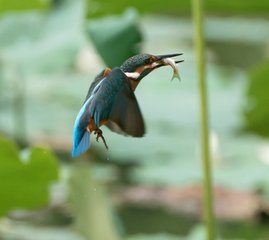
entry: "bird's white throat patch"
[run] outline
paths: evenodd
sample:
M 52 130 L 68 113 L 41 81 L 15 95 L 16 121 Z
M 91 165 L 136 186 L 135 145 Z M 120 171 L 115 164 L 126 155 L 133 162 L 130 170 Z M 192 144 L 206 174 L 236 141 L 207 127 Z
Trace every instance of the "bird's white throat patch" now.
M 125 74 L 128 78 L 137 79 L 140 75 L 140 73 L 136 72 L 125 72 Z

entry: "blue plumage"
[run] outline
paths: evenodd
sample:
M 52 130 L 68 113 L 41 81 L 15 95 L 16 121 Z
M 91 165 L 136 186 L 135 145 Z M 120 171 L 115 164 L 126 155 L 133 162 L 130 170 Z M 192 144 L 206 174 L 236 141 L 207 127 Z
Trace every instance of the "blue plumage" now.
M 86 99 L 77 116 L 74 125 L 74 130 L 73 135 L 74 135 L 72 155 L 73 157 L 77 157 L 88 150 L 90 146 L 90 133 L 93 132 L 97 135 L 97 142 L 99 137 L 101 137 L 106 147 L 107 146 L 103 137 L 102 132 L 99 128 L 103 122 L 101 121 L 113 122 L 119 126 L 118 128 L 127 134 L 134 136 L 141 136 L 144 132 L 144 125 L 141 113 L 137 102 L 127 77 L 121 69 L 115 68 L 105 77 L 98 82 L 87 95 L 88 99 Z M 90 126 L 89 124 L 93 119 L 91 129 L 86 129 Z M 109 127 L 113 130 L 110 124 Z
M 88 123 L 88 122 L 85 117 L 85 113 L 87 113 L 87 109 L 93 96 L 91 96 L 83 105 L 79 112 L 77 116 L 74 124 L 74 128 L 73 137 L 74 137 L 73 142 L 72 157 L 76 157 L 80 155 L 88 150 L 90 146 L 90 133 L 86 130 Z
M 72 155 L 72 157 L 77 157 L 85 152 L 89 149 L 90 145 L 90 133 L 86 131 L 81 131 L 79 128 L 77 135 L 77 139 L 80 139 L 77 144 L 73 146 Z

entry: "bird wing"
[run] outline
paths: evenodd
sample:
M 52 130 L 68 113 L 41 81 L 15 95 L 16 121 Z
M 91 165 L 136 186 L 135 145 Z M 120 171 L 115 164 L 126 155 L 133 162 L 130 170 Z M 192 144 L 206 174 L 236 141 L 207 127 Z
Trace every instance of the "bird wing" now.
M 108 120 L 108 126 L 111 130 L 120 133 L 124 133 L 136 137 L 140 137 L 144 135 L 145 131 L 144 121 L 137 101 L 135 96 L 133 92 L 129 81 L 127 77 L 121 69 L 115 67 L 110 73 L 103 81 L 98 87 L 97 91 L 93 90 L 94 96 L 89 107 L 90 109 L 90 114 L 94 120 L 97 127 L 99 127 L 102 120 Z
M 145 133 L 145 127 L 143 117 L 136 98 L 133 91 L 130 83 L 128 79 L 124 73 L 124 77 L 122 87 L 115 97 L 115 99 L 109 118 L 110 121 L 106 125 L 113 131 L 121 134 L 134 136 L 135 137 L 142 137 Z
M 106 68 L 100 72 L 95 78 L 93 82 L 92 82 L 90 86 L 87 94 L 83 104 L 87 101 L 87 99 L 91 96 L 92 92 L 94 89 L 102 79 L 104 79 L 111 71 L 111 69 L 110 68 Z

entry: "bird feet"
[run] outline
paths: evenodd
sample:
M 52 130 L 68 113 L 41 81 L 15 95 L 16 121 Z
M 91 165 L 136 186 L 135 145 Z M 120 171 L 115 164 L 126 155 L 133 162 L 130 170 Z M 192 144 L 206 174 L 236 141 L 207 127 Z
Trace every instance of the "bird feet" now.
M 99 129 L 94 130 L 94 135 L 98 135 L 96 137 L 96 141 L 99 142 L 99 141 L 100 136 L 102 140 L 107 150 L 108 148 L 108 147 L 104 137 L 102 133 L 102 130 L 98 128 Z

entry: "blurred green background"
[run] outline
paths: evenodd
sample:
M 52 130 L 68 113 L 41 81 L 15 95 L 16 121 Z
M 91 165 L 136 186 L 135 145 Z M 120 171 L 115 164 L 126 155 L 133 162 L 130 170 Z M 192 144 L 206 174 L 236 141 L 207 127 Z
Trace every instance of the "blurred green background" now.
M 153 240 L 204 239 L 205 231 L 202 220 L 202 209 L 201 166 L 199 154 L 199 116 L 198 87 L 193 42 L 193 24 L 190 11 L 191 2 L 186 0 L 149 1 L 69 0 L 8 0 L 0 0 L 0 239 L 98 240 Z M 206 17 L 205 24 L 208 94 L 210 110 L 210 150 L 213 169 L 216 224 L 218 239 L 269 239 L 269 126 L 269 2 L 265 0 L 217 0 L 205 0 Z M 169 68 L 158 69 L 145 78 L 138 87 L 136 94 L 144 116 L 147 128 L 146 137 L 139 139 L 117 135 L 103 128 L 109 147 L 108 151 L 93 139 L 91 148 L 88 153 L 77 159 L 70 158 L 73 123 L 94 77 L 106 66 L 119 66 L 126 58 L 140 52 L 159 54 L 182 52 L 185 62 L 180 65 L 181 82 L 170 81 L 173 71 Z

